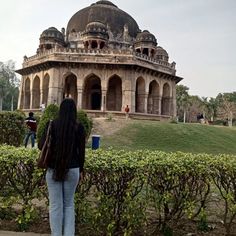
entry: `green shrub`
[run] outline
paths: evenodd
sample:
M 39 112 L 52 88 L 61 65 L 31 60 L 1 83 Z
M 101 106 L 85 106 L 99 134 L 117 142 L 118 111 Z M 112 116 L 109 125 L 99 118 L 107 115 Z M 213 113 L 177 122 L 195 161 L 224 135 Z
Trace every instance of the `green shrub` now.
M 0 146 L 0 166 L 1 176 L 4 176 L 5 180 L 5 185 L 1 187 L 0 197 L 1 201 L 1 207 L 5 208 L 12 205 L 17 204 L 20 208 L 15 220 L 16 220 L 18 226 L 21 231 L 27 229 L 34 218 L 36 214 L 36 208 L 33 202 L 33 199 L 37 198 L 39 199 L 44 196 L 40 190 L 40 184 L 44 175 L 44 172 L 36 167 L 36 160 L 39 154 L 37 149 L 27 149 L 23 147 L 15 148 L 11 146 L 4 146 Z
M 58 106 L 54 104 L 50 104 L 45 110 L 40 120 L 37 131 L 37 139 L 40 140 L 43 134 L 43 132 L 48 121 L 57 118 L 59 110 L 59 107 Z
M 0 138 L 0 144 L 6 144 L 15 146 L 19 146 L 22 144 L 26 130 L 26 127 L 24 123 L 25 117 L 22 113 L 16 112 L 0 112 Z
M 77 113 L 77 119 L 82 125 L 83 123 L 83 125 L 85 129 L 87 139 L 88 138 L 91 132 L 93 123 L 92 124 L 92 119 L 90 119 L 87 115 L 87 113 L 83 110 L 79 110 Z

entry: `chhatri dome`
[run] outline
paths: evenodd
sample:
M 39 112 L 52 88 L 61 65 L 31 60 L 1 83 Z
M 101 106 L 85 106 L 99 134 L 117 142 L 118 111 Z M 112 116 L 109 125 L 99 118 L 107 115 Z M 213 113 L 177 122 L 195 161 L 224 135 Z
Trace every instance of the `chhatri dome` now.
M 26 111 L 31 110 L 39 110 L 42 104 L 47 105 L 54 103 L 59 104 L 66 97 L 72 97 L 75 101 L 78 109 L 85 109 L 90 115 L 102 116 L 109 112 L 119 115 L 124 113 L 124 108 L 129 105 L 131 117 L 159 119 L 168 119 L 176 115 L 176 84 L 183 78 L 176 76 L 175 62 L 169 62 L 169 53 L 158 44 L 158 40 L 151 31 L 140 29 L 134 18 L 111 2 L 104 0 L 93 3 L 89 6 L 78 11 L 71 17 L 65 29 L 58 30 L 54 27 L 47 28 L 40 34 L 38 47 L 35 55 L 24 57 L 23 67 L 17 71 L 22 75 L 19 98 L 18 108 Z

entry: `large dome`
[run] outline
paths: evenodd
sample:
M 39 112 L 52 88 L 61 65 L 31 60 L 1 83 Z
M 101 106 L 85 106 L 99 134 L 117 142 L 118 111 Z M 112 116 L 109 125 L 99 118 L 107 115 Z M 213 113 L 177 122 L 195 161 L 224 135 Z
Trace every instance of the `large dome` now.
M 123 33 L 124 25 L 128 26 L 129 33 L 131 37 L 136 37 L 138 32 L 140 32 L 138 25 L 134 19 L 130 15 L 125 12 L 121 10 L 115 5 L 109 1 L 102 0 L 95 3 L 90 6 L 83 9 L 74 14 L 69 21 L 67 27 L 67 35 L 72 32 L 81 32 L 85 31 L 88 23 L 93 22 L 101 22 L 109 27 L 107 28 L 110 29 L 114 36 L 116 36 L 121 33 Z

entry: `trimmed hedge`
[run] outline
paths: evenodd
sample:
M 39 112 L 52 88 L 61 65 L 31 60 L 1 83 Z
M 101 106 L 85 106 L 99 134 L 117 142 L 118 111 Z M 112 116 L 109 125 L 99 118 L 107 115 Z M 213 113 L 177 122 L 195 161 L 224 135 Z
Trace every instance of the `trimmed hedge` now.
M 232 230 L 235 222 L 236 210 L 236 187 L 235 183 L 236 173 L 236 156 L 224 155 L 214 156 L 203 154 L 196 155 L 183 153 L 167 153 L 156 151 L 132 151 L 100 150 L 87 150 L 85 169 L 86 174 L 84 180 L 80 183 L 76 196 L 76 217 L 80 230 L 84 225 L 97 235 L 135 235 L 138 231 L 139 235 L 147 235 L 147 226 L 153 225 L 154 230 L 152 233 L 162 232 L 166 235 L 174 235 L 175 229 L 177 225 L 187 219 L 198 221 L 200 230 L 209 230 L 207 220 L 210 214 L 211 207 L 209 203 L 213 196 L 217 196 L 217 200 L 224 206 L 218 210 L 218 220 L 222 220 L 227 236 Z M 45 172 L 35 167 L 35 162 L 39 153 L 36 149 L 15 148 L 8 146 L 0 146 L 0 154 L 1 188 L 0 192 L 1 206 L 5 209 L 16 203 L 23 207 L 16 219 L 21 229 L 25 229 L 32 222 L 37 211 L 33 198 L 43 199 L 47 195 L 45 186 L 42 182 Z
M 0 144 L 6 144 L 16 146 L 20 146 L 23 142 L 24 136 L 26 131 L 26 127 L 24 123 L 25 117 L 23 113 L 19 112 L 0 112 Z

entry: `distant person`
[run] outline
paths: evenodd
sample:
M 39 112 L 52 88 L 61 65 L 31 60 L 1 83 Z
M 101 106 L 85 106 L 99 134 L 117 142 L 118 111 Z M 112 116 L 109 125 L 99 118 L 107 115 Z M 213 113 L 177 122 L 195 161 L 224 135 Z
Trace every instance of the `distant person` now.
M 128 105 L 126 105 L 125 110 L 126 118 L 127 120 L 129 116 L 129 112 L 130 110 Z
M 30 137 L 31 141 L 31 143 L 32 149 L 34 147 L 35 143 L 37 127 L 37 123 L 35 117 L 34 119 L 34 114 L 33 112 L 29 112 L 29 115 L 25 120 L 26 125 L 28 129 L 27 133 L 25 137 L 24 142 L 25 147 L 27 147 L 29 139 Z
M 49 196 L 49 217 L 51 232 L 53 236 L 75 236 L 75 223 L 74 200 L 74 194 L 80 178 L 82 178 L 85 155 L 85 131 L 83 125 L 77 122 L 77 114 L 76 105 L 73 99 L 67 98 L 61 102 L 58 118 L 52 121 L 51 126 L 51 141 L 52 139 L 51 148 L 52 155 L 48 161 L 48 168 L 46 174 L 46 179 Z M 50 123 L 48 122 L 44 131 L 41 139 L 38 144 L 39 149 L 41 150 L 46 139 L 47 129 Z

